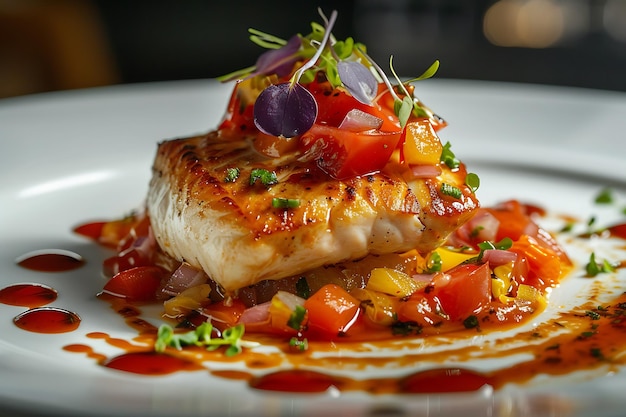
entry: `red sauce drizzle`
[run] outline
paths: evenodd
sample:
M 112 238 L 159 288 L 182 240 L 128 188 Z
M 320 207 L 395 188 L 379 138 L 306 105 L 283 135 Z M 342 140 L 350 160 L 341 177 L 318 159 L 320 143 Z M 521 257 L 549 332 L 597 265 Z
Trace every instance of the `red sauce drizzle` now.
M 133 352 L 114 357 L 102 364 L 109 368 L 142 375 L 164 375 L 182 371 L 194 371 L 204 369 L 200 365 L 188 360 L 170 355 L 157 353 L 153 351 L 146 351 L 142 352 Z
M 45 307 L 30 309 L 20 314 L 14 318 L 14 323 L 21 329 L 37 333 L 63 333 L 72 331 L 77 329 L 81 320 L 77 314 L 61 308 Z
M 14 284 L 0 290 L 0 303 L 9 305 L 29 307 L 30 308 L 43 306 L 52 302 L 57 299 L 57 292 L 52 288 L 42 284 Z
M 16 262 L 19 266 L 32 270 L 43 272 L 63 272 L 76 269 L 84 265 L 85 261 L 79 254 L 66 250 L 59 250 L 52 249 L 48 250 L 44 250 L 31 252 L 24 255 L 17 259 Z

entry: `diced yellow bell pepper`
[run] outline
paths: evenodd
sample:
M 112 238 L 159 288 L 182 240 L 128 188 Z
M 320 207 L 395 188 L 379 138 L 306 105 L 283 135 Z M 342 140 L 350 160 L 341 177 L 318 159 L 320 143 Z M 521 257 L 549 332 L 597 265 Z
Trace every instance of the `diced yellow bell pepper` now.
M 186 314 L 201 307 L 203 302 L 207 301 L 209 295 L 211 291 L 211 286 L 208 284 L 202 284 L 188 288 L 172 298 L 164 302 L 164 316 L 175 318 Z
M 511 262 L 506 264 L 498 266 L 493 269 L 494 275 L 492 279 L 492 294 L 494 298 L 505 304 L 509 302 L 514 300 L 514 298 L 507 296 L 510 290 L 511 282 L 511 276 L 513 267 L 513 263 Z
M 367 317 L 374 323 L 385 326 L 389 326 L 394 323 L 398 306 L 400 299 L 380 292 L 357 288 L 353 290 L 350 294 L 360 301 Z
M 405 128 L 405 139 L 402 148 L 402 154 L 406 163 L 414 165 L 435 165 L 439 163 L 443 147 L 440 140 L 428 119 L 420 119 L 408 123 Z
M 441 260 L 441 271 L 445 272 L 462 263 L 469 259 L 477 256 L 477 252 L 464 252 L 443 247 L 440 247 L 434 252 L 438 253 Z
M 547 301 L 538 289 L 529 285 L 524 284 L 520 284 L 517 291 L 517 300 L 528 301 L 536 309 L 543 310 L 547 305 Z
M 419 289 L 420 285 L 412 278 L 409 275 L 391 268 L 375 268 L 371 271 L 369 279 L 366 285 L 366 289 L 402 298 L 410 295 Z

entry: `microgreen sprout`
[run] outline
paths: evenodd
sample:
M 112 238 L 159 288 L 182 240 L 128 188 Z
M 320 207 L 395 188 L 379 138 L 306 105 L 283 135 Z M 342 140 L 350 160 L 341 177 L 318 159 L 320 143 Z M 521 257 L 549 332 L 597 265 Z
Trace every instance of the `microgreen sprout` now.
M 242 352 L 243 347 L 250 348 L 258 346 L 257 342 L 244 341 L 242 338 L 246 328 L 241 324 L 234 326 L 223 331 L 219 337 L 213 337 L 214 329 L 211 323 L 205 322 L 200 325 L 194 330 L 182 333 L 175 332 L 173 328 L 167 324 L 163 324 L 158 328 L 156 341 L 154 347 L 155 351 L 161 353 L 165 351 L 167 347 L 172 347 L 178 350 L 182 350 L 186 346 L 197 346 L 204 347 L 208 350 L 215 350 L 223 346 L 227 347 L 225 354 L 227 356 L 232 356 Z
M 255 65 L 218 78 L 225 81 L 256 76 L 270 76 L 275 75 L 284 80 L 294 69 L 294 63 L 303 62 L 286 82 L 273 82 L 257 96 L 254 108 L 254 123 L 261 132 L 274 136 L 288 138 L 303 134 L 310 129 L 316 119 L 318 112 L 317 102 L 312 94 L 302 85 L 312 82 L 317 72 L 323 72 L 333 88 L 342 87 L 356 100 L 367 105 L 372 105 L 377 98 L 379 82 L 383 82 L 394 100 L 394 110 L 401 127 L 405 126 L 412 114 L 418 117 L 439 118 L 413 95 L 407 87 L 410 83 L 432 77 L 438 69 L 440 61 L 435 61 L 423 74 L 403 83 L 393 68 L 393 57 L 390 58 L 389 66 L 398 86 L 392 85 L 384 70 L 366 53 L 364 44 L 356 43 L 351 37 L 339 42 L 332 36 L 332 29 L 338 16 L 335 10 L 328 19 L 319 9 L 324 25 L 315 22 L 311 24 L 312 31 L 308 36 L 295 35 L 287 41 L 254 29 L 249 29 L 251 41 L 268 50 L 259 57 Z
M 318 111 L 317 103 L 312 93 L 298 83 L 304 72 L 313 67 L 322 53 L 330 37 L 332 27 L 337 17 L 337 12 L 333 11 L 325 31 L 324 38 L 313 56 L 295 71 L 289 82 L 271 85 L 261 92 L 254 107 L 254 123 L 259 130 L 267 134 L 280 137 L 290 138 L 308 131 L 315 121 Z

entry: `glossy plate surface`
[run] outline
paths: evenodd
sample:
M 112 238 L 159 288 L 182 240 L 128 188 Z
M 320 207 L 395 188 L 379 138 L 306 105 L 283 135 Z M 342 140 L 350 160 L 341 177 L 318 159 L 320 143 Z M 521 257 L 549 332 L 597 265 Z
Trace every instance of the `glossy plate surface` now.
M 0 288 L 14 283 L 33 282 L 46 284 L 58 290 L 59 296 L 51 305 L 75 311 L 83 319 L 78 329 L 70 333 L 47 335 L 26 332 L 14 326 L 11 319 L 25 308 L 0 304 L 0 409 L 10 415 L 169 416 L 224 415 L 239 416 L 338 415 L 371 416 L 524 415 L 619 416 L 626 405 L 626 370 L 537 380 L 522 386 L 508 386 L 499 391 L 483 390 L 472 394 L 372 396 L 361 393 L 310 395 L 288 395 L 255 391 L 236 381 L 217 379 L 203 372 L 184 372 L 162 377 L 145 377 L 113 371 L 96 365 L 92 359 L 61 349 L 70 343 L 85 343 L 87 333 L 101 331 L 125 339 L 135 335 L 107 305 L 94 297 L 105 281 L 100 277 L 100 262 L 109 253 L 71 232 L 73 227 L 86 221 L 119 217 L 142 205 L 157 141 L 204 132 L 215 127 L 222 116 L 231 88 L 208 81 L 187 81 L 106 88 L 0 100 Z M 454 153 L 482 178 L 479 196 L 485 205 L 512 198 L 536 204 L 554 213 L 566 213 L 585 220 L 594 216 L 604 223 L 626 220 L 619 207 L 626 207 L 626 94 L 537 86 L 445 80 L 430 80 L 416 84 L 419 97 L 450 123 L 440 136 L 453 144 Z M 51 248 L 71 250 L 84 256 L 88 263 L 78 270 L 61 273 L 38 273 L 18 267 L 14 260 L 27 252 Z M 575 272 L 553 294 L 552 304 L 566 306 L 579 301 L 587 285 Z M 607 208 L 592 203 L 596 194 L 607 185 L 615 191 L 618 202 Z M 621 270 L 611 276 L 612 290 L 626 291 L 626 271 Z M 580 268 L 587 261 L 588 251 L 572 249 Z M 479 368 L 505 366 L 508 358 L 490 363 L 465 364 Z M 623 251 L 614 255 L 626 259 Z

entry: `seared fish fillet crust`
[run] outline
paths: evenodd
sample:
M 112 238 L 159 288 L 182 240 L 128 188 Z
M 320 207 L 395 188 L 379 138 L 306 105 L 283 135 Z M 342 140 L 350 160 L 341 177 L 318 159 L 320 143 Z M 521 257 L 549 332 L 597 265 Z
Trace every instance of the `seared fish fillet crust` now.
M 453 172 L 442 164 L 442 174 L 435 178 L 405 180 L 406 170 L 392 161 L 383 172 L 342 180 L 334 180 L 319 170 L 313 162 L 301 162 L 297 152 L 278 158 L 270 158 L 255 151 L 250 138 L 235 139 L 222 136 L 220 132 L 212 132 L 205 135 L 162 142 L 158 147 L 147 199 L 147 207 L 155 237 L 161 249 L 172 258 L 202 269 L 228 293 L 267 279 L 279 279 L 301 273 L 320 266 L 361 258 L 369 254 L 397 253 L 415 249 L 423 253 L 440 246 L 449 234 L 470 218 L 478 205 L 476 198 L 464 183 L 466 173 L 463 165 Z M 269 185 L 250 181 L 251 170 L 260 168 L 276 173 L 277 184 Z M 300 206 L 293 208 L 276 208 L 271 204 L 274 198 L 298 199 Z M 442 182 L 461 189 L 461 196 L 453 197 L 441 192 Z M 239 177 L 233 181 L 226 181 L 228 169 L 239 169 Z

